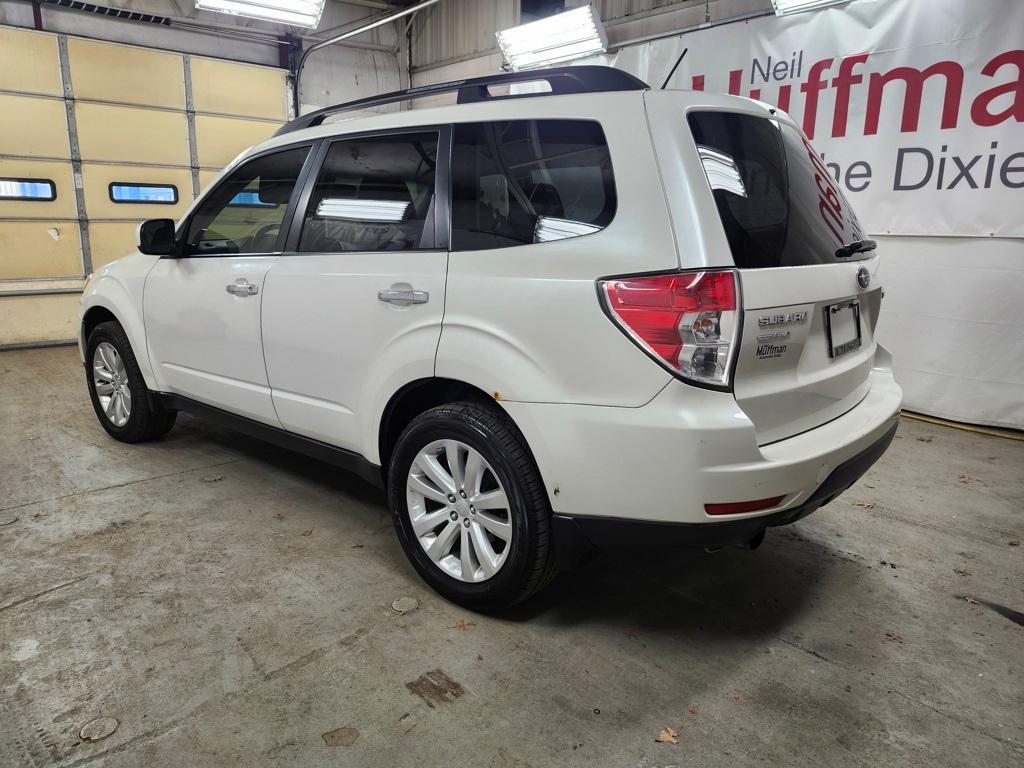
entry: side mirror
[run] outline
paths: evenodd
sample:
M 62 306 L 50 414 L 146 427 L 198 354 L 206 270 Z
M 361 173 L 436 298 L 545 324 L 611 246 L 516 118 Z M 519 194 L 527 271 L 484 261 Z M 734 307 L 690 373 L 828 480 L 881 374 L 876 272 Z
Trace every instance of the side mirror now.
M 163 256 L 172 254 L 174 249 L 175 227 L 173 219 L 152 219 L 145 221 L 138 226 L 136 238 L 138 249 L 142 254 Z

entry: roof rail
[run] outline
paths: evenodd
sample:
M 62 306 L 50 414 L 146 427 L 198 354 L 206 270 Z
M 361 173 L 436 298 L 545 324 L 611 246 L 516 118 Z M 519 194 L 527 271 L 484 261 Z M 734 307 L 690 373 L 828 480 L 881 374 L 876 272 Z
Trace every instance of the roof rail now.
M 340 113 L 408 100 L 441 93 L 458 92 L 458 103 L 478 102 L 493 99 L 617 91 L 632 91 L 649 89 L 649 85 L 624 71 L 610 67 L 595 65 L 577 66 L 498 74 L 422 86 L 360 99 L 323 108 L 298 117 L 283 125 L 274 135 L 278 136 L 322 124 L 327 117 Z M 520 94 L 513 96 L 492 96 L 489 91 L 490 86 L 539 81 L 547 81 L 551 92 Z

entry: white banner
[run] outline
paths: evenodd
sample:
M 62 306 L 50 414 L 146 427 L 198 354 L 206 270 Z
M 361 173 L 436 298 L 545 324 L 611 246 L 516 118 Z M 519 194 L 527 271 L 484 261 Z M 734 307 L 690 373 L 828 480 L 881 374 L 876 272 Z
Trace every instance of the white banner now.
M 637 75 L 658 89 L 685 46 L 690 49 L 668 87 L 731 93 L 756 98 L 782 108 L 803 126 L 871 234 L 1024 237 L 1024 0 L 855 0 L 837 7 L 780 17 L 761 17 L 631 47 L 602 60 Z

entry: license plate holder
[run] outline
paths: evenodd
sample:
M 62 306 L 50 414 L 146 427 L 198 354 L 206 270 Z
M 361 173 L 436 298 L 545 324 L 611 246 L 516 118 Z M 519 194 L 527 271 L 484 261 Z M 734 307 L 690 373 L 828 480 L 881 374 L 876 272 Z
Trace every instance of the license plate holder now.
M 829 358 L 834 359 L 861 347 L 862 341 L 859 300 L 850 300 L 825 307 L 825 327 L 828 344 Z

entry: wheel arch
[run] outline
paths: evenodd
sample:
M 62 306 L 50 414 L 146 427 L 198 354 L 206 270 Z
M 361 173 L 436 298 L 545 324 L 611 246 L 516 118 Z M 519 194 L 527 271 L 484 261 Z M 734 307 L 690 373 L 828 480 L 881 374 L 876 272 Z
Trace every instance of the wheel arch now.
M 86 310 L 82 317 L 79 332 L 83 353 L 90 334 L 101 323 L 111 321 L 117 322 L 123 326 L 119 318 L 108 307 L 101 305 L 95 305 Z
M 523 443 L 537 471 L 541 472 L 529 440 L 510 413 L 502 405 L 501 401 L 478 387 L 460 380 L 440 377 L 432 377 L 409 382 L 393 394 L 385 407 L 379 420 L 378 441 L 382 478 L 386 486 L 388 468 L 394 448 L 403 430 L 418 415 L 432 408 L 449 403 L 466 401 L 497 406 L 512 420 L 523 439 Z
M 142 321 L 141 314 L 137 311 L 123 287 L 116 284 L 106 286 L 103 294 L 92 290 L 84 300 L 78 327 L 80 355 L 84 364 L 89 335 L 96 326 L 104 322 L 113 321 L 119 324 L 126 334 L 147 387 L 154 391 L 158 389 L 150 363 Z

